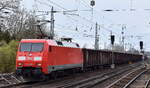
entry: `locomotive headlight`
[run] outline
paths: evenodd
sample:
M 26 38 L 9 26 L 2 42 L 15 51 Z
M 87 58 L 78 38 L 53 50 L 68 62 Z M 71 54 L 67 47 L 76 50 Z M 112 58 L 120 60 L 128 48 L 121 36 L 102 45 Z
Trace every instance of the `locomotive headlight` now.
M 42 57 L 34 57 L 34 61 L 41 61 L 42 59 Z
M 37 66 L 41 66 L 43 64 L 39 63 L 38 62 Z
M 18 63 L 19 67 L 20 66 L 24 65 L 22 63 Z
M 20 56 L 19 55 L 18 60 L 25 60 L 25 56 Z

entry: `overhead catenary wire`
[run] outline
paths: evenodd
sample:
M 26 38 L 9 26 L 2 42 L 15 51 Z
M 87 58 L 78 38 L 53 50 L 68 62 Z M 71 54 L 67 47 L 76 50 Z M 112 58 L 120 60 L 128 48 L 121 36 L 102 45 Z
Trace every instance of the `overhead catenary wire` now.
M 82 4 L 86 7 L 91 8 L 91 7 L 87 2 L 83 0 L 79 0 L 80 2 L 84 2 Z M 115 23 L 113 21 L 109 19 L 105 17 L 104 16 L 105 21 L 107 19 L 109 21 L 107 22 Z M 94 10 L 95 13 L 101 15 L 101 12 L 100 12 L 96 10 Z M 119 28 L 114 28 L 117 29 Z M 85 4 L 86 4 L 86 5 L 85 6 Z M 148 10 L 149 10 L 149 9 L 148 8 Z M 114 33 L 114 32 L 113 31 L 113 33 Z M 116 33 L 115 32 L 115 34 L 116 34 Z
M 57 27 L 56 28 L 60 28 L 61 29 L 68 28 L 64 30 L 58 30 L 61 31 L 66 31 L 71 32 L 76 34 L 80 34 L 78 33 L 83 34 L 80 36 L 85 37 L 95 38 L 95 36 L 93 35 L 91 35 L 86 32 L 76 31 L 76 30 L 69 27 L 64 26 L 60 24 L 57 24 L 56 22 Z M 107 35 L 102 33 L 101 34 L 99 37 L 102 36 L 100 37 L 105 37 Z M 58 27 L 58 26 L 59 26 L 60 27 Z M 71 29 L 71 30 L 70 31 L 70 29 Z
M 68 9 L 65 8 L 58 4 L 57 4 L 54 2 L 50 0 L 46 0 L 49 1 L 54 5 L 50 5 L 46 3 L 41 3 L 47 5 L 47 6 L 51 6 L 55 5 L 60 8 L 67 11 Z M 78 17 L 87 22 L 95 25 L 95 22 L 91 22 L 88 18 L 87 20 L 86 18 L 79 15 Z M 100 26 L 102 26 L 100 27 L 106 30 L 106 31 L 110 32 L 113 31 L 101 25 L 97 25 Z M 75 21 L 78 21 L 76 19 L 70 16 L 66 16 Z M 113 33 L 119 35 L 117 33 L 113 32 Z M 87 27 L 85 24 L 84 25 Z
M 86 1 L 82 0 L 77 0 L 84 3 L 81 3 L 86 7 L 90 8 L 91 10 L 92 8 Z M 98 11 L 94 9 L 92 10 L 97 14 L 101 16 L 101 13 Z M 114 22 L 111 20 L 107 18 L 105 18 L 104 17 L 104 16 L 102 17 L 106 20 L 107 19 L 110 23 L 110 20 L 113 24 Z
M 37 0 L 39 3 L 47 6 L 51 8 L 54 6 L 47 3 L 42 1 L 42 2 L 39 0 Z M 66 16 L 70 18 L 71 20 L 76 21 L 78 21 L 76 19 L 69 17 L 71 16 L 65 15 Z M 58 3 L 57 6 L 59 6 Z M 59 11 L 62 12 L 64 11 Z M 45 10 L 45 12 L 46 12 L 46 11 Z
M 67 9 L 64 7 L 56 3 L 51 0 L 47 0 L 47 1 L 50 1 L 50 3 L 48 4 L 47 3 L 42 3 L 45 4 L 46 6 L 50 6 L 51 7 L 51 6 L 54 6 L 55 7 L 56 6 L 57 8 L 61 9 L 61 11 L 69 11 L 69 9 Z M 88 19 L 86 17 L 83 17 L 83 16 L 79 15 L 78 16 L 74 16 L 79 18 L 84 21 L 91 24 L 94 24 L 95 25 L 95 22 L 92 22 L 90 19 Z M 100 25 L 99 23 L 98 26 L 100 26 L 102 29 L 105 29 L 105 31 L 109 32 L 109 33 L 112 32 L 113 34 L 119 35 L 119 34 L 113 31 L 113 33 L 111 29 L 105 27 L 106 26 Z M 78 19 L 71 16 L 68 16 L 68 15 L 64 15 L 67 16 L 67 18 L 69 18 L 72 19 L 74 22 L 71 22 L 71 23 L 74 23 L 75 21 L 79 21 L 79 20 L 77 20 Z M 74 12 L 81 11 L 78 9 L 75 11 Z M 84 24 L 84 26 L 86 26 L 86 27 L 90 27 Z M 84 22 L 81 22 L 81 23 L 84 23 Z M 106 34 L 103 35 L 106 36 Z M 81 10 L 84 11 L 84 10 Z M 52 3 L 52 2 L 54 2 Z M 63 4 L 62 4 L 63 5 Z M 86 11 L 87 11 L 87 10 Z M 73 12 L 73 11 L 72 12 Z M 99 13 L 98 14 L 99 14 Z M 70 20 L 69 20 L 70 21 Z M 92 38 L 92 37 L 91 38 Z
M 78 22 L 78 20 L 71 17 L 72 16 L 66 15 L 64 15 L 74 21 L 73 23 L 76 22 Z M 48 6 L 53 6 L 46 3 L 41 3 Z M 63 12 L 68 11 L 70 10 L 64 10 L 66 11 L 61 11 Z M 58 6 L 58 5 L 57 4 L 57 6 Z M 59 5 L 59 7 L 60 7 L 60 6 Z M 72 22 L 71 21 L 71 23 L 72 23 Z
M 49 6 L 51 9 L 52 5 L 49 4 L 40 0 L 36 0 L 38 3 Z
M 48 1 L 55 5 L 64 10 L 69 10 L 65 8 L 60 5 L 59 5 L 56 3 L 50 0 L 46 0 Z M 81 19 L 86 21 L 87 22 L 92 23 L 90 24 L 95 24 L 95 22 L 91 22 L 88 18 L 87 20 L 86 18 L 79 15 L 80 16 L 76 16 L 81 18 Z M 109 32 L 113 31 L 109 29 L 104 27 L 104 26 L 98 24 L 98 26 L 102 26 L 100 27 L 108 31 Z M 113 32 L 113 33 L 119 35 L 117 33 Z

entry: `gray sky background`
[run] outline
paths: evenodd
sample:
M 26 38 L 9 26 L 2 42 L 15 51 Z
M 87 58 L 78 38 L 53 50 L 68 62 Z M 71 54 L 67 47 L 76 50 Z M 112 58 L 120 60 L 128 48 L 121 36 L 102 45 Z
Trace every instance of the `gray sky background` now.
M 150 39 L 150 23 L 149 25 L 150 19 L 150 10 L 144 10 L 146 9 L 150 9 L 150 1 L 148 0 L 95 0 L 96 4 L 94 7 L 94 12 L 93 21 L 91 11 L 82 11 L 85 10 L 91 10 L 89 3 L 90 3 L 90 0 L 23 0 L 22 5 L 24 7 L 28 9 L 26 10 L 46 11 L 50 11 L 51 10 L 51 6 L 54 6 L 54 9 L 58 11 L 63 11 L 62 7 L 68 10 L 74 10 L 78 9 L 78 11 L 76 12 L 71 12 L 74 14 L 79 14 L 79 16 L 73 15 L 63 15 L 63 13 L 56 13 L 55 16 L 55 30 L 57 35 L 62 36 L 73 37 L 75 41 L 76 41 L 82 45 L 82 46 L 86 44 L 88 48 L 89 47 L 93 47 L 94 43 L 94 36 L 95 26 L 93 23 L 99 22 L 97 23 L 101 25 L 101 28 L 99 32 L 100 38 L 100 44 L 101 48 L 102 48 L 110 43 L 109 37 L 110 35 L 110 31 L 111 29 L 116 36 L 116 43 L 119 43 L 119 40 L 121 36 L 121 31 L 122 25 L 126 25 L 125 34 L 125 41 L 126 43 L 130 43 L 137 49 L 139 49 L 139 40 L 143 40 L 145 45 L 145 50 L 150 50 L 150 45 L 149 47 Z M 143 38 L 139 39 L 135 37 L 131 38 L 130 35 L 137 36 L 143 36 Z M 108 12 L 104 11 L 102 11 L 106 9 L 112 9 L 115 11 Z M 50 19 L 50 15 L 48 15 L 44 17 L 47 19 Z M 84 35 L 88 35 L 93 35 L 89 37 L 84 37 Z M 78 27 L 78 31 L 74 31 L 76 27 Z M 135 9 L 135 11 L 130 11 L 130 9 Z M 93 26 L 93 28 L 91 31 L 91 26 Z M 41 13 L 35 13 L 38 14 L 43 14 Z M 126 46 L 129 47 L 129 45 Z

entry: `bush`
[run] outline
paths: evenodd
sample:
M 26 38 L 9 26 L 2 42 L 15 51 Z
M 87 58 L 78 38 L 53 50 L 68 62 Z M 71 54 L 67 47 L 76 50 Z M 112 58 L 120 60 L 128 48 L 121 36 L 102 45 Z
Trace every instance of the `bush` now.
M 4 45 L 0 47 L 0 72 L 2 73 L 6 73 L 15 71 L 15 62 L 16 54 L 18 43 L 17 41 L 13 40 L 11 41 L 7 44 Z
M 0 41 L 4 41 L 8 43 L 10 42 L 12 38 L 9 32 L 10 31 L 1 31 L 0 29 Z

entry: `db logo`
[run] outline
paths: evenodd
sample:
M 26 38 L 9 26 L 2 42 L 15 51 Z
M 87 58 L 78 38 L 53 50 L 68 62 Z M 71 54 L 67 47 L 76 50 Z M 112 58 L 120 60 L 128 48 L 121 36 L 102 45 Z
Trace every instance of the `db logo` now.
M 29 54 L 29 56 L 32 56 L 32 54 Z
M 28 57 L 28 60 L 32 60 L 32 58 L 30 57 Z

